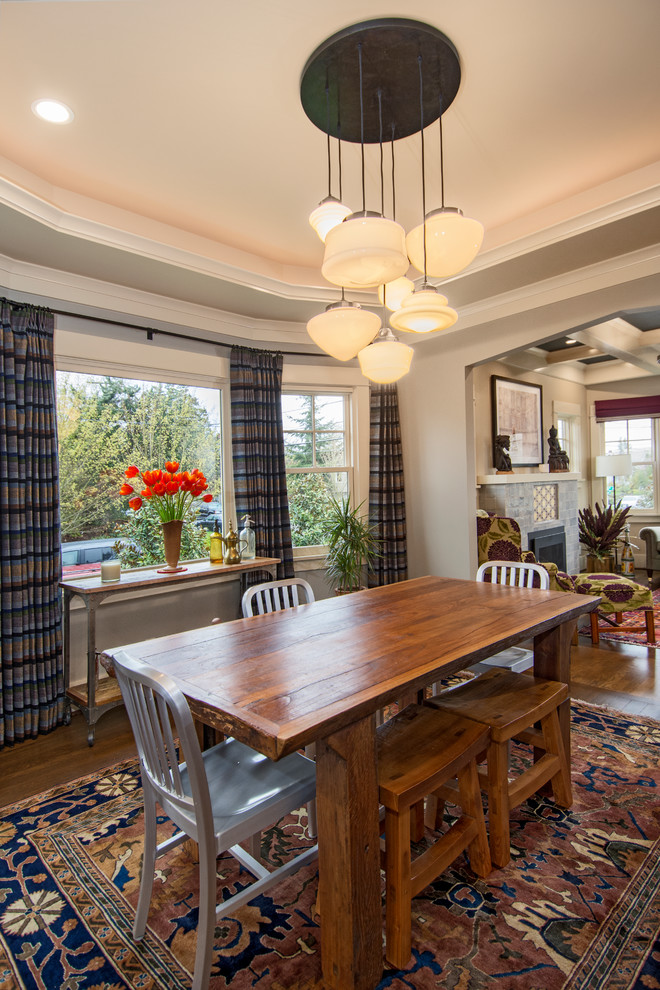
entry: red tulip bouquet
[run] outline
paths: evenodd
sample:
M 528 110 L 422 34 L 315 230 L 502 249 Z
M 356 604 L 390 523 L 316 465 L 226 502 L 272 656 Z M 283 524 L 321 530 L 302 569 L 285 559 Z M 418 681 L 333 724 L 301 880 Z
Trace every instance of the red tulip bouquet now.
M 162 523 L 184 519 L 188 516 L 195 500 L 200 499 L 204 502 L 210 502 L 213 497 L 211 493 L 206 491 L 208 486 L 205 476 L 200 470 L 179 472 L 179 462 L 167 461 L 165 465 L 165 470 L 157 469 L 142 472 L 134 465 L 128 467 L 125 472 L 126 479 L 131 480 L 139 476 L 146 487 L 138 495 L 131 484 L 124 483 L 120 490 L 120 495 L 132 495 L 128 503 L 131 509 L 138 511 L 146 499 L 154 507 Z

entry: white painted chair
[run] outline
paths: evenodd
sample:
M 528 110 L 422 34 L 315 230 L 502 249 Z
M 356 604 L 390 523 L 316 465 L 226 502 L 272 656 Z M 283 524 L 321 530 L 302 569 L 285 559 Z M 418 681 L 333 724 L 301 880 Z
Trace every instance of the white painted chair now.
M 476 581 L 485 582 L 489 574 L 491 583 L 495 583 L 519 587 L 533 587 L 535 576 L 539 577 L 538 586 L 544 590 L 548 590 L 550 581 L 549 572 L 539 564 L 507 561 L 489 561 L 479 566 L 476 577 Z M 533 667 L 533 651 L 519 647 L 512 647 L 485 659 L 470 669 L 477 673 L 484 668 L 480 665 L 500 667 L 516 672 L 521 672 Z
M 313 591 L 309 583 L 301 578 L 290 578 L 255 585 L 247 589 L 242 597 L 241 603 L 242 613 L 244 617 L 276 611 L 315 601 Z
M 188 703 L 172 679 L 122 652 L 114 655 L 114 666 L 136 741 L 141 766 L 144 798 L 144 852 L 139 896 L 132 936 L 139 941 L 144 935 L 152 890 L 156 858 L 190 837 L 199 847 L 199 918 L 192 990 L 207 990 L 212 962 L 214 932 L 217 920 L 245 904 L 318 856 L 318 846 L 313 846 L 272 872 L 237 844 L 254 837 L 287 814 L 314 798 L 316 788 L 314 763 L 297 752 L 275 763 L 231 737 L 203 753 L 200 749 Z M 244 890 L 216 904 L 216 859 L 227 850 L 258 879 Z M 180 830 L 161 844 L 157 844 L 156 821 L 156 801 Z M 179 763 L 175 741 L 177 736 L 185 762 Z
M 301 578 L 289 578 L 259 584 L 248 588 L 242 596 L 241 605 L 243 617 L 248 618 L 255 615 L 261 615 L 316 601 L 311 585 L 305 580 Z M 308 805 L 308 831 L 311 837 L 315 837 L 317 833 L 316 801 L 311 801 Z M 315 744 L 310 744 L 305 749 L 305 755 L 311 759 L 315 758 Z
M 487 580 L 486 575 L 490 574 L 490 582 L 494 583 L 520 587 L 533 587 L 535 575 L 539 577 L 538 587 L 545 590 L 549 590 L 549 572 L 539 564 L 507 561 L 488 561 L 479 566 L 476 576 L 476 580 L 482 582 Z

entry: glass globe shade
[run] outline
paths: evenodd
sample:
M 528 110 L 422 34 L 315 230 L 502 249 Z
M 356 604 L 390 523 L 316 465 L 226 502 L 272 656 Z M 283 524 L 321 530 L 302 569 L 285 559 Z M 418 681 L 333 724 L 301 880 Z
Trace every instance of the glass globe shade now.
M 390 321 L 395 330 L 419 333 L 426 333 L 435 332 L 447 329 L 456 323 L 458 316 L 457 312 L 447 305 L 447 298 L 438 292 L 435 287 L 424 284 L 421 288 L 416 290 L 405 298 L 400 309 L 392 315 Z
M 484 233 L 483 225 L 478 221 L 464 216 L 460 210 L 452 208 L 446 208 L 428 213 L 424 224 L 418 226 L 409 232 L 406 238 L 406 245 L 410 261 L 414 267 L 432 277 L 448 277 L 459 273 L 474 260 L 482 244 Z M 424 263 L 424 226 L 426 226 L 426 267 Z
M 379 286 L 378 291 L 378 295 L 379 301 L 391 311 L 397 311 L 401 306 L 403 301 L 414 289 L 414 284 L 412 280 L 406 277 L 401 277 L 389 283 Z
M 353 214 L 329 231 L 326 238 L 322 274 L 329 282 L 347 288 L 358 289 L 377 286 L 391 281 L 405 274 L 410 266 L 405 246 L 405 232 L 401 225 L 378 214 L 362 213 Z
M 379 337 L 370 344 L 362 349 L 357 355 L 362 373 L 371 381 L 381 384 L 393 383 L 401 378 L 409 371 L 413 354 L 413 349 L 397 340 L 391 330 L 388 328 L 381 330 Z
M 343 219 L 351 214 L 351 209 L 333 196 L 328 196 L 313 210 L 309 217 L 309 222 L 318 235 L 321 240 L 325 243 L 326 237 L 329 230 L 343 221 Z
M 358 303 L 344 301 L 328 306 L 324 312 L 313 317 L 307 324 L 307 330 L 312 340 L 327 353 L 339 360 L 346 361 L 351 359 L 374 338 L 381 326 L 381 321 L 378 315 L 368 310 L 363 310 Z

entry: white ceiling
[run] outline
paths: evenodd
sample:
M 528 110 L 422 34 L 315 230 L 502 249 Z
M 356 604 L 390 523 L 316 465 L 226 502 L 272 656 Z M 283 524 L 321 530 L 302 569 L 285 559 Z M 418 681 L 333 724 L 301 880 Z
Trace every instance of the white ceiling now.
M 627 251 L 643 250 L 660 241 L 660 3 L 656 0 L 460 0 L 411 0 L 404 9 L 384 8 L 381 0 L 334 0 L 325 5 L 310 0 L 57 0 L 0 0 L 0 253 L 20 266 L 37 266 L 184 301 L 247 320 L 290 327 L 290 339 L 304 339 L 304 322 L 339 294 L 321 278 L 322 245 L 306 221 L 310 211 L 326 193 L 325 136 L 307 120 L 299 101 L 299 77 L 309 55 L 327 36 L 356 21 L 385 16 L 405 16 L 433 24 L 453 41 L 461 58 L 462 85 L 444 120 L 446 200 L 485 223 L 484 249 L 467 273 L 444 286 L 451 304 L 466 311 L 484 298 Z M 420 221 L 419 138 L 401 141 L 397 157 L 399 219 L 407 229 Z M 40 96 L 61 99 L 73 108 L 76 119 L 66 127 L 46 124 L 31 114 L 31 103 Z M 358 147 L 344 147 L 344 199 L 359 208 Z M 427 205 L 434 208 L 435 163 L 430 159 Z M 368 159 L 368 176 L 377 175 L 376 157 Z

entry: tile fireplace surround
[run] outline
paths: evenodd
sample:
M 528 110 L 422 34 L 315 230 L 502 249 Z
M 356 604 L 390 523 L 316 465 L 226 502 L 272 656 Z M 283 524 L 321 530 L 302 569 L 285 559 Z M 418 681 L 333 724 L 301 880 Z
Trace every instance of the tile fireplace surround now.
M 566 540 L 566 571 L 575 575 L 579 570 L 578 516 L 578 481 L 581 475 L 571 472 L 539 472 L 526 474 L 521 473 L 488 475 L 477 477 L 479 508 L 495 514 L 514 518 L 520 525 L 523 549 L 528 549 L 528 538 L 530 534 L 537 535 L 563 524 Z

